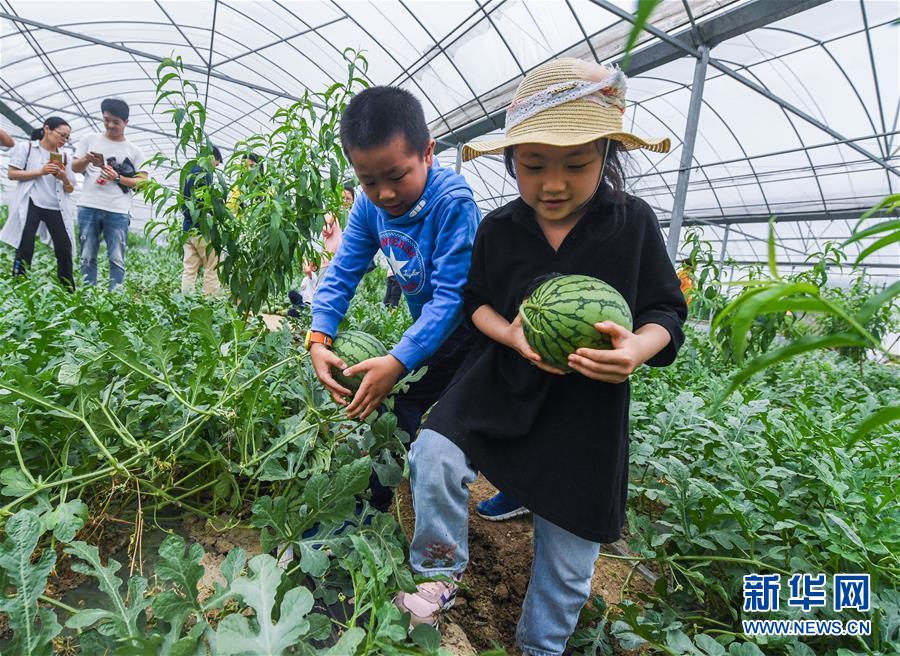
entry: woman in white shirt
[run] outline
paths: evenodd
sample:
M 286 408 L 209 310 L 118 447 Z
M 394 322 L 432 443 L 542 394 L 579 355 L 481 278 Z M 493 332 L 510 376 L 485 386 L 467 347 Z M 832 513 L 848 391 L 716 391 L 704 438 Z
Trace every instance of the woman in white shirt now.
M 0 239 L 16 249 L 13 267 L 13 275 L 24 275 L 31 266 L 36 235 L 46 241 L 52 240 L 56 257 L 58 279 L 68 288 L 74 290 L 73 263 L 74 241 L 74 219 L 68 198 L 74 187 L 71 157 L 60 149 L 70 140 L 71 128 L 63 118 L 50 117 L 31 136 L 31 141 L 17 144 L 12 152 L 8 172 L 9 179 L 17 182 L 15 196 L 9 207 L 9 217 L 0 235 Z

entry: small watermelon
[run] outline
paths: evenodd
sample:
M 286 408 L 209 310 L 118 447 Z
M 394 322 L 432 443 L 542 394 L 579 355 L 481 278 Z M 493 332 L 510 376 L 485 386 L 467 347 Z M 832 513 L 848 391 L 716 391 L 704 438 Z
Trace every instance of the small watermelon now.
M 611 349 L 610 337 L 595 330 L 594 323 L 611 321 L 627 329 L 632 330 L 632 315 L 627 302 L 612 286 L 594 277 L 582 275 L 562 275 L 541 283 L 521 305 L 519 312 L 522 318 L 524 333 L 529 344 L 542 358 L 544 362 L 568 372 L 572 371 L 566 359 L 579 348 Z
M 384 345 L 376 338 L 362 331 L 356 330 L 348 330 L 338 334 L 334 340 L 332 350 L 349 368 L 365 360 L 386 355 L 388 351 Z M 362 375 L 350 377 L 344 376 L 338 368 L 332 367 L 332 375 L 337 382 L 354 391 L 358 389 L 363 379 Z

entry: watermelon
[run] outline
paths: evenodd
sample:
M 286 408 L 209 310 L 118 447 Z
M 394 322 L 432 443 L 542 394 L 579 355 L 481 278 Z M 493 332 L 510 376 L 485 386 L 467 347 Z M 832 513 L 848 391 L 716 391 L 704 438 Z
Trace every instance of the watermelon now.
M 579 275 L 562 275 L 550 279 L 539 285 L 521 305 L 519 310 L 526 339 L 533 350 L 539 354 L 544 362 L 568 372 L 572 371 L 566 359 L 579 348 L 604 349 L 612 348 L 609 335 L 598 332 L 594 326 L 597 322 L 611 321 L 627 329 L 632 330 L 632 317 L 630 309 L 624 298 L 609 284 L 591 276 Z
M 376 338 L 362 331 L 356 330 L 348 330 L 338 334 L 334 340 L 331 350 L 349 367 L 371 358 L 387 355 L 388 351 L 384 345 Z M 358 389 L 363 379 L 362 375 L 350 377 L 344 376 L 341 370 L 333 366 L 331 372 L 334 379 L 344 386 L 354 391 Z

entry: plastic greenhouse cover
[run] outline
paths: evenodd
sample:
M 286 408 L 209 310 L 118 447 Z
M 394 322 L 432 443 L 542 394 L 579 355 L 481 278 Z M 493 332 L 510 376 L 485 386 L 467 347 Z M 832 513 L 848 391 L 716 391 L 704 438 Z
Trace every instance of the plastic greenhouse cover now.
M 444 166 L 456 166 L 453 133 L 505 108 L 524 72 L 561 54 L 611 61 L 619 56 L 631 26 L 599 3 L 580 0 L 553 2 L 506 0 L 439 2 L 366 2 L 136 1 L 127 3 L 0 0 L 0 100 L 31 126 L 56 113 L 72 123 L 74 140 L 101 128 L 98 103 L 107 96 L 122 97 L 132 106 L 127 136 L 148 153 L 172 150 L 171 130 L 159 107 L 154 113 L 154 73 L 159 59 L 176 53 L 197 70 L 190 73 L 206 102 L 211 137 L 226 153 L 237 140 L 267 128 L 272 112 L 309 90 L 318 91 L 345 75 L 344 48 L 365 50 L 370 83 L 403 85 L 421 99 L 434 136 L 450 146 L 439 155 Z M 899 169 L 900 49 L 897 2 L 832 0 L 713 45 L 709 56 L 864 149 L 865 154 L 712 66 L 707 69 L 684 214 L 686 221 L 708 222 L 703 234 L 719 249 L 725 232 L 722 222 L 774 215 L 787 218 L 779 230 L 779 260 L 801 263 L 825 238 L 845 238 L 854 224 L 843 211 L 858 212 L 898 189 L 900 178 L 875 159 Z M 629 79 L 627 125 L 638 134 L 672 137 L 673 149 L 668 155 L 633 153 L 629 188 L 654 206 L 665 230 L 671 217 L 696 60 L 688 54 Z M 674 0 L 662 3 L 650 22 L 665 33 L 676 34 L 736 9 L 766 4 L 758 0 Z M 485 212 L 515 197 L 517 189 L 498 158 L 483 158 L 461 166 Z M 764 260 L 766 223 L 736 223 L 729 229 L 727 255 L 739 261 Z M 879 275 L 896 277 L 900 247 L 878 255 Z M 25 132 L 3 115 L 0 124 L 19 140 Z M 644 32 L 636 53 L 660 43 L 658 38 Z M 136 226 L 147 218 L 147 207 L 135 209 Z M 631 13 L 635 2 L 618 1 L 611 4 Z M 801 212 L 815 220 L 788 221 Z

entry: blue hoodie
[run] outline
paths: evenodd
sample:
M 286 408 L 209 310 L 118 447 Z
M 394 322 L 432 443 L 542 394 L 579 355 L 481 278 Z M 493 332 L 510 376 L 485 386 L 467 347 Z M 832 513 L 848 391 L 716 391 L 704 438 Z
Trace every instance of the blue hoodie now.
M 359 196 L 351 209 L 341 245 L 325 274 L 313 302 L 312 330 L 334 336 L 360 281 L 377 250 L 382 250 L 406 298 L 414 322 L 391 352 L 408 370 L 414 369 L 435 352 L 460 323 L 463 315 L 462 292 L 468 276 L 473 240 L 481 216 L 470 187 L 462 176 L 435 163 L 429 171 L 423 194 L 414 206 L 402 216 L 394 217 L 376 206 L 364 195 Z

